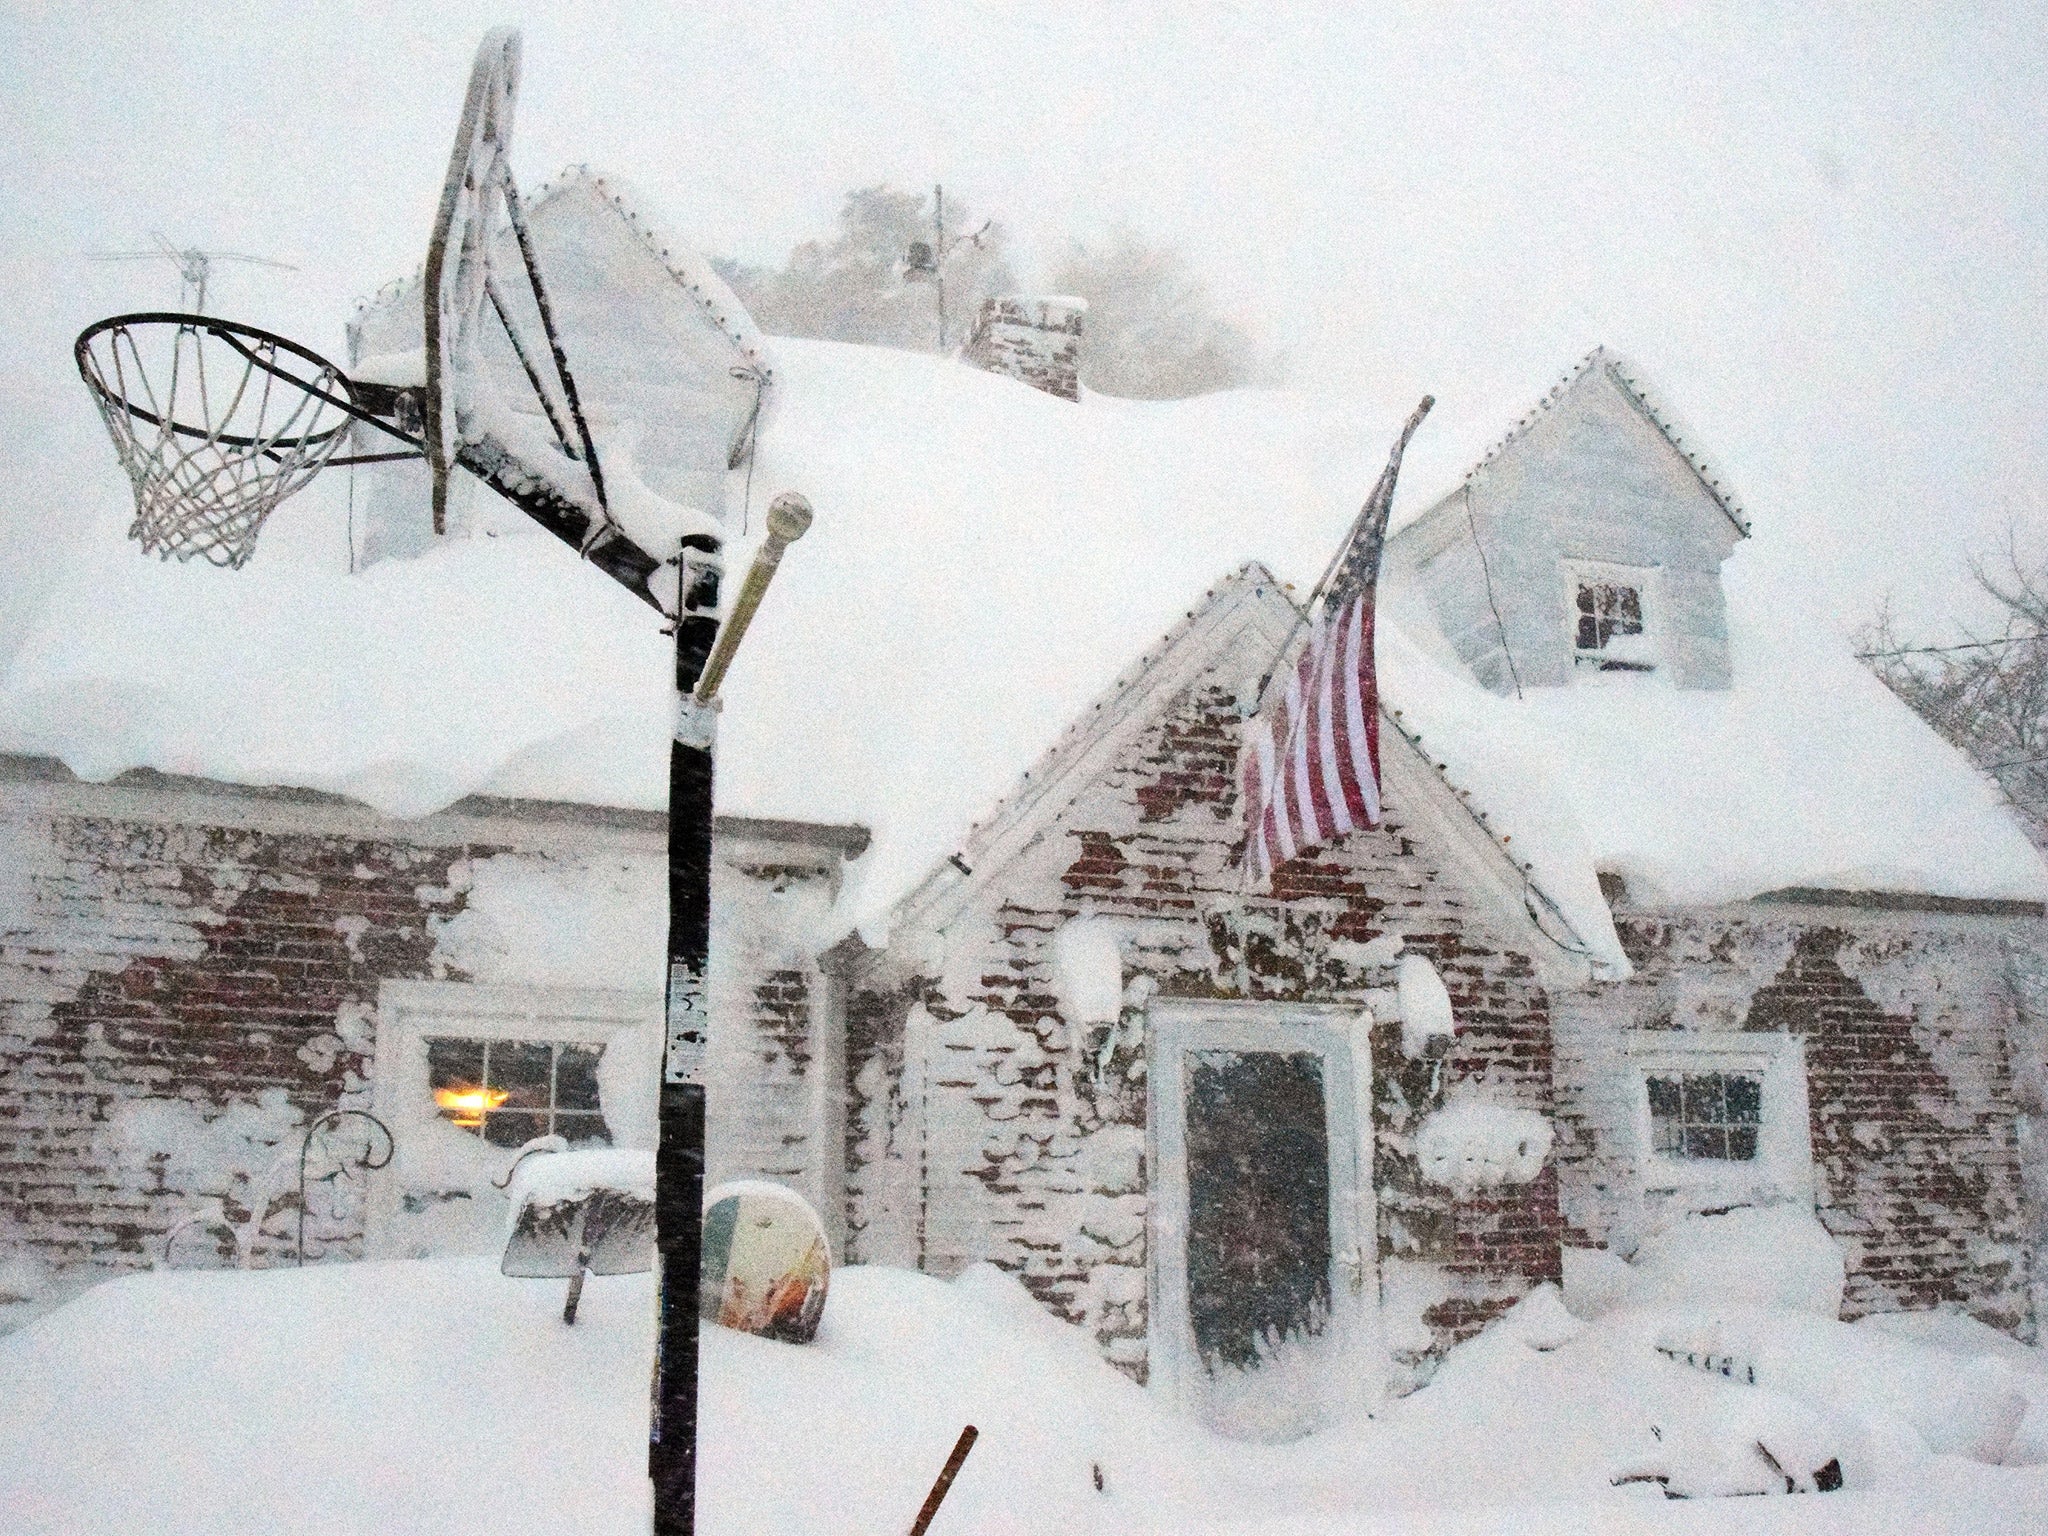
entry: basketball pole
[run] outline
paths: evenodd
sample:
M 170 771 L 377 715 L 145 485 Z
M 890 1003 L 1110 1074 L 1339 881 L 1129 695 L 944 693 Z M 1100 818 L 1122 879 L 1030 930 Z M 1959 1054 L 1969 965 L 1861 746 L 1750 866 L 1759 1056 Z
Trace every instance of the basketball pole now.
M 671 752 L 668 848 L 669 914 L 665 1042 L 656 1161 L 656 1219 L 660 1299 L 648 1468 L 653 1487 L 655 1536 L 694 1536 L 698 1413 L 698 1334 L 706 1132 L 707 977 L 710 945 L 714 767 L 719 685 L 787 547 L 808 529 L 813 513 L 801 496 L 778 495 L 767 513 L 767 533 L 723 627 L 717 619 L 721 567 L 710 541 L 687 541 L 682 552 L 675 654 L 679 710 Z

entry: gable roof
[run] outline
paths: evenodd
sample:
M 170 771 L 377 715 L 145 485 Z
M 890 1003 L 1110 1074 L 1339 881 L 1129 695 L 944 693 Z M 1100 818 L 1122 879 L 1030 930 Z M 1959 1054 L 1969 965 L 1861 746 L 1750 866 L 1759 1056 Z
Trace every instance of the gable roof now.
M 645 254 L 647 267 L 664 272 L 676 292 L 683 295 L 743 360 L 772 373 L 769 345 L 743 304 L 702 254 L 671 230 L 631 186 L 621 179 L 577 164 L 522 196 L 529 225 L 537 230 L 567 223 L 589 228 L 598 222 L 615 222 Z M 390 337 L 409 330 L 403 345 L 420 346 L 419 273 L 384 284 L 373 297 L 358 304 L 349 326 L 352 349 L 371 354 L 388 350 Z M 517 254 L 510 232 L 503 234 L 497 256 L 516 270 Z M 632 278 L 621 275 L 621 289 L 638 286 Z M 544 276 L 552 269 L 543 261 Z
M 1001 801 L 965 832 L 957 849 L 939 860 L 884 913 L 873 912 L 864 939 L 876 950 L 899 928 L 915 935 L 941 930 L 1045 834 L 1182 692 L 1205 676 L 1224 684 L 1263 676 L 1298 633 L 1299 609 L 1268 570 L 1253 561 L 1216 584 L 1052 742 Z M 1582 982 L 1588 972 L 1623 977 L 1631 970 L 1610 922 L 1600 921 L 1584 935 L 1480 812 L 1448 783 L 1398 719 L 1382 711 L 1382 768 L 1390 803 L 1411 835 L 1432 830 L 1439 853 L 1462 872 L 1463 886 L 1531 955 L 1546 978 Z M 925 959 L 914 944 L 901 963 L 914 967 Z M 1595 881 L 1591 883 L 1592 909 L 1604 915 Z M 1574 904 L 1585 910 L 1587 892 L 1573 891 Z
M 1684 431 L 1670 411 L 1653 402 L 1637 368 L 1605 346 L 1597 346 L 1563 374 L 1548 392 L 1490 444 L 1466 467 L 1455 484 L 1421 504 L 1421 509 L 1396 521 L 1400 527 L 1412 527 L 1440 513 L 1464 487 L 1541 422 L 1590 377 L 1604 377 L 1654 429 L 1691 470 L 1702 488 L 1743 539 L 1753 532 L 1747 517 L 1729 488 L 1686 441 Z
M 613 178 L 577 166 L 538 190 L 526 202 L 528 228 L 556 329 L 603 465 L 615 515 L 632 532 L 646 493 L 716 517 L 721 513 L 727 472 L 752 447 L 752 430 L 773 404 L 773 352 L 737 297 L 696 250 L 663 229 L 631 191 Z M 357 310 L 349 326 L 353 371 L 380 375 L 423 366 L 420 278 L 389 284 Z M 474 349 L 480 378 L 470 408 L 522 414 L 549 441 L 526 365 L 488 310 Z M 493 253 L 505 308 L 531 351 L 545 333 L 513 234 L 502 230 Z M 428 491 L 416 464 L 369 476 L 376 515 L 425 523 Z M 567 410 L 543 356 L 534 359 L 563 422 Z
M 929 920 L 937 907 L 954 906 L 1007 861 L 1034 830 L 1059 815 L 1118 740 L 1147 724 L 1146 711 L 1242 646 L 1257 655 L 1273 655 L 1293 636 L 1297 611 L 1274 576 L 1261 565 L 1252 561 L 1215 584 L 1154 644 L 1134 659 L 1083 712 L 1069 723 L 987 812 L 962 830 L 959 843 L 891 904 L 892 915 Z

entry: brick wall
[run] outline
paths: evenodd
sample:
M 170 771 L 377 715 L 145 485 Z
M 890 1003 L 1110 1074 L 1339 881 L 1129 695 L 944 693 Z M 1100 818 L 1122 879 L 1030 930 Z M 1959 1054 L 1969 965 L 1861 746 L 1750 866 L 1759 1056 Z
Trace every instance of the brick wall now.
M 707 1176 L 712 1182 L 741 1177 L 774 1179 L 796 1189 L 812 1202 L 836 1238 L 842 1218 L 842 1032 L 830 989 L 813 951 L 839 892 L 840 849 L 722 834 L 713 885 L 713 951 L 709 985 L 713 1031 L 707 1059 L 709 1094 Z
M 380 987 L 387 981 L 475 982 L 498 988 L 597 987 L 646 997 L 658 1012 L 665 934 L 665 833 L 660 816 L 508 802 L 471 801 L 445 814 L 398 822 L 337 798 L 132 775 L 112 786 L 85 785 L 40 760 L 0 759 L 0 1264 L 41 1276 L 36 1295 L 0 1286 L 0 1327 L 99 1274 L 163 1261 L 181 1265 L 232 1261 L 238 1231 L 251 1263 L 287 1261 L 296 1235 L 296 1156 L 305 1125 L 332 1107 L 371 1107 Z M 837 1030 L 807 948 L 811 927 L 832 900 L 850 828 L 811 846 L 802 827 L 720 820 L 712 1043 L 735 1087 L 718 1097 L 709 1159 L 715 1176 L 781 1177 L 830 1211 L 837 1200 L 840 1126 L 828 1112 Z M 316 1256 L 354 1256 L 363 1250 L 363 1185 L 337 1180 L 310 1200 L 309 1247 Z
M 1120 923 L 1126 975 L 1149 978 L 1159 996 L 1369 1004 L 1389 1018 L 1395 944 L 1372 942 L 1393 934 L 1439 967 L 1465 1029 L 1445 1062 L 1409 1061 L 1391 1024 L 1373 1034 L 1373 1104 L 1380 1267 L 1389 1307 L 1417 1313 L 1389 1331 L 1413 1368 L 1476 1329 L 1537 1281 L 1558 1276 L 1560 1225 L 1554 1176 L 1483 1198 L 1458 1200 L 1420 1178 L 1412 1138 L 1421 1118 L 1450 1094 L 1469 1092 L 1543 1111 L 1549 1109 L 1551 1060 L 1546 997 L 1528 957 L 1504 943 L 1423 816 L 1390 772 L 1385 826 L 1280 869 L 1271 899 L 1245 899 L 1238 890 L 1234 769 L 1238 728 L 1235 678 L 1218 671 L 1178 695 L 943 931 L 898 934 L 891 944 L 923 957 L 917 973 L 891 990 L 857 989 L 850 1005 L 849 1188 L 854 1258 L 910 1259 L 943 1274 L 982 1258 L 1012 1270 L 1050 1310 L 1092 1329 L 1105 1355 L 1141 1379 L 1146 1369 L 1145 1057 L 1142 1010 L 1126 1010 L 1127 1036 L 1098 1075 L 1104 1031 L 1077 1029 L 1063 1002 L 1051 946 L 1063 922 L 1088 914 Z
M 1624 1053 L 1628 1030 L 1673 1031 L 1735 1039 L 1790 1034 L 1805 1044 L 1813 1206 L 1849 1257 L 1845 1314 L 1957 1305 L 1999 1328 L 2023 1332 L 2031 1326 L 2017 1106 L 2009 1060 L 2013 1010 L 2007 947 L 2033 925 L 1995 918 L 1764 904 L 1684 914 L 1623 914 L 1617 925 L 1637 971 L 1635 979 L 1559 1005 L 1560 1161 L 1573 1240 L 1628 1250 L 1661 1214 L 1646 1198 L 1623 1097 L 1638 1088 Z
M 448 875 L 456 862 L 497 850 L 481 843 L 425 847 L 390 840 L 225 824 L 177 824 L 141 814 L 93 815 L 35 794 L 12 795 L 0 824 L 0 855 L 23 873 L 0 945 L 0 1235 L 52 1267 L 136 1268 L 162 1256 L 169 1229 L 190 1215 L 217 1216 L 247 1232 L 257 1261 L 276 1261 L 290 1252 L 289 1175 L 272 1165 L 297 1149 L 301 1126 L 324 1110 L 363 1099 L 380 978 L 429 976 L 436 921 L 462 909 Z M 315 1241 L 349 1250 L 361 1239 L 344 1214 L 339 1226 L 315 1224 Z M 230 1247 L 225 1234 L 192 1230 L 175 1258 Z M 267 1195 L 280 1203 L 269 1223 L 252 1226 Z

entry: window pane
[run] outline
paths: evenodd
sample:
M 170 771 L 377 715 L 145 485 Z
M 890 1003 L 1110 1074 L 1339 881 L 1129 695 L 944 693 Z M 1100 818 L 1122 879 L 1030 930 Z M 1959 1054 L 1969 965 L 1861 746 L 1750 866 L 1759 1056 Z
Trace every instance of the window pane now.
M 1728 1074 L 1724 1080 L 1726 1119 L 1731 1125 L 1755 1125 L 1761 1122 L 1761 1081 L 1758 1077 L 1741 1074 Z
M 1614 632 L 1624 634 L 1638 634 L 1642 629 L 1640 594 L 1634 587 L 1620 586 L 1609 589 L 1614 596 Z
M 572 1146 L 607 1146 L 611 1144 L 609 1132 L 601 1115 L 574 1113 L 558 1113 L 555 1119 L 555 1132 L 566 1138 Z
M 427 1040 L 429 1085 L 442 1118 L 473 1134 L 482 1134 L 484 1113 L 492 1106 L 492 1095 L 485 1085 L 484 1045 L 480 1041 L 431 1038 Z
M 547 1133 L 547 1114 L 543 1111 L 513 1110 L 498 1110 L 485 1116 L 484 1137 L 490 1144 L 501 1147 L 516 1147 Z
M 1649 1077 L 1646 1083 L 1651 1113 L 1652 1149 L 1657 1154 L 1676 1155 L 1680 1152 L 1680 1111 L 1681 1101 L 1679 1085 L 1675 1078 Z
M 555 1106 L 558 1111 L 598 1111 L 599 1103 L 597 1068 L 601 1053 L 600 1049 L 579 1044 L 565 1044 L 557 1048 Z
M 1684 1077 L 1684 1115 L 1688 1124 L 1717 1123 L 1723 1121 L 1723 1080 L 1720 1074 L 1690 1074 Z
M 1683 1156 L 1688 1159 L 1725 1159 L 1727 1152 L 1726 1132 L 1718 1127 L 1689 1125 L 1684 1128 Z
M 1735 1126 L 1727 1130 L 1728 1157 L 1732 1160 L 1748 1161 L 1756 1159 L 1758 1132 L 1755 1126 Z
M 489 1086 L 504 1093 L 503 1106 L 507 1109 L 530 1109 L 544 1112 L 549 1106 L 553 1047 L 543 1043 L 497 1041 L 491 1043 L 487 1065 Z

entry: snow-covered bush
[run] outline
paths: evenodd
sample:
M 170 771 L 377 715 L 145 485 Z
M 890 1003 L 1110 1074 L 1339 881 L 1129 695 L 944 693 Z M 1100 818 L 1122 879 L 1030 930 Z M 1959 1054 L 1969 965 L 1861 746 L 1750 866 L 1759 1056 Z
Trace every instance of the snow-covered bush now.
M 1467 1100 L 1446 1107 L 1427 1117 L 1416 1136 L 1417 1157 L 1425 1178 L 1463 1197 L 1487 1188 L 1528 1183 L 1539 1175 L 1552 1143 L 1553 1131 L 1547 1119 L 1534 1111 Z
M 1841 1248 L 1805 1206 L 1789 1203 L 1703 1215 L 1688 1215 L 1647 1237 L 1629 1262 L 1631 1278 L 1614 1299 L 1633 1304 L 1739 1303 L 1792 1310 L 1832 1320 L 1840 1316 L 1846 1268 Z
M 1731 1361 L 1738 1378 L 1797 1399 L 1814 1409 L 1852 1418 L 1887 1439 L 1897 1439 L 1896 1426 L 1908 1426 L 1928 1450 L 1996 1464 L 2005 1457 L 2028 1410 L 2028 1398 L 2012 1366 L 1987 1356 L 1963 1357 L 1847 1324 L 1795 1312 L 1727 1307 L 1670 1314 L 1658 1327 L 1656 1346 L 1669 1357 Z
M 1662 1403 L 1647 1430 L 1647 1439 L 1614 1468 L 1614 1482 L 1655 1481 L 1672 1494 L 1687 1498 L 1827 1491 L 1844 1485 L 1844 1452 L 1854 1441 L 1854 1433 L 1809 1405 L 1783 1393 L 1703 1376 Z

